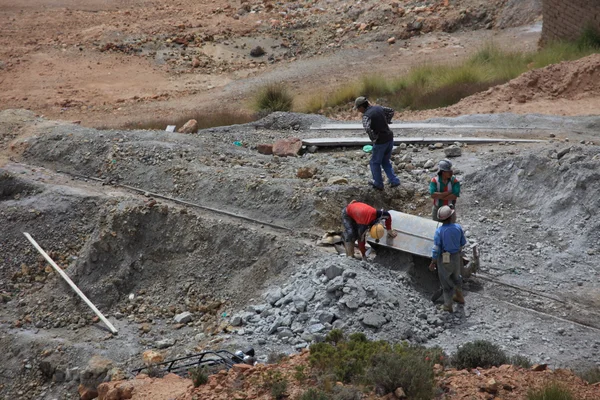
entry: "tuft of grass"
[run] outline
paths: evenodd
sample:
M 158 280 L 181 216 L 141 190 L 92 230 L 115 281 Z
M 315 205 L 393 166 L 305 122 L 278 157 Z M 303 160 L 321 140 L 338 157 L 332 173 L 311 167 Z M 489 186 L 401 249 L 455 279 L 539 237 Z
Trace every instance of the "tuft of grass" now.
M 301 395 L 298 400 L 331 400 L 329 396 L 324 392 L 320 390 L 314 388 L 310 388 Z
M 528 369 L 532 367 L 532 363 L 530 359 L 524 356 L 518 355 L 510 357 L 510 364 L 521 367 L 525 369 Z
M 584 370 L 578 371 L 577 370 L 577 375 L 582 379 L 586 381 L 590 384 L 594 384 L 600 382 L 600 367 L 592 367 Z
M 268 354 L 267 359 L 267 364 L 279 364 L 280 362 L 288 357 L 287 354 L 283 353 L 272 352 Z
M 354 387 L 350 386 L 341 386 L 337 385 L 332 389 L 333 395 L 332 400 L 362 400 L 363 396 L 362 392 L 358 389 Z
M 483 368 L 489 368 L 493 366 L 498 366 L 509 363 L 509 356 L 496 345 L 488 341 L 482 340 L 471 342 L 469 342 L 460 347 L 454 355 L 452 359 L 452 365 L 459 369 L 467 369 L 480 367 Z
M 282 83 L 270 83 L 261 88 L 256 95 L 254 100 L 255 111 L 263 113 L 268 113 L 278 111 L 291 111 L 293 104 L 293 97 L 286 86 Z
M 287 379 L 282 375 L 280 371 L 269 370 L 264 377 L 263 387 L 270 390 L 273 400 L 280 400 L 286 397 L 286 393 L 288 385 Z
M 141 120 L 128 123 L 121 127 L 123 129 L 165 130 L 168 125 L 175 125 L 177 130 L 191 119 L 195 119 L 198 123 L 199 129 L 205 129 L 214 127 L 248 123 L 258 120 L 258 116 L 250 114 L 242 113 L 225 112 L 207 113 L 203 111 L 199 111 L 181 114 L 173 117 L 156 117 L 148 116 Z
M 577 42 L 562 42 L 550 43 L 537 52 L 516 52 L 504 50 L 492 43 L 488 43 L 470 57 L 462 62 L 449 65 L 436 65 L 424 64 L 415 67 L 402 76 L 388 77 L 368 75 L 346 84 L 328 95 L 318 94 L 318 100 L 307 100 L 306 111 L 322 110 L 327 114 L 327 108 L 348 107 L 357 96 L 365 95 L 374 101 L 387 104 L 397 109 L 429 109 L 451 105 L 470 95 L 508 81 L 533 68 L 540 68 L 563 61 L 575 60 L 600 51 L 600 33 L 591 28 L 586 28 Z
M 583 50 L 588 49 L 600 49 L 600 32 L 596 28 L 591 25 L 587 25 L 583 30 L 577 40 L 576 43 L 579 48 Z
M 198 387 L 207 383 L 208 381 L 208 375 L 209 375 L 207 371 L 204 367 L 194 367 L 196 368 L 191 368 L 188 372 L 192 380 L 194 387 Z
M 527 400 L 573 400 L 575 399 L 572 393 L 567 389 L 563 387 L 556 383 L 551 383 L 537 390 L 531 390 L 527 395 Z

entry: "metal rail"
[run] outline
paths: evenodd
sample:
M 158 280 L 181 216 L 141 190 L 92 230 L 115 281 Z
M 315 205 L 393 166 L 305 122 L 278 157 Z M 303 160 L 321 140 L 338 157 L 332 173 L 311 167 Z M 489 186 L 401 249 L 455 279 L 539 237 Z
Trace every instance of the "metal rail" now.
M 223 366 L 227 369 L 231 368 L 236 364 L 245 362 L 243 360 L 226 350 L 219 350 L 217 351 L 206 351 L 199 353 L 166 361 L 152 365 L 152 367 L 157 368 L 165 373 L 174 373 L 182 376 L 186 376 L 189 370 L 196 367 L 202 367 Z M 142 367 L 131 371 L 135 376 L 149 367 Z

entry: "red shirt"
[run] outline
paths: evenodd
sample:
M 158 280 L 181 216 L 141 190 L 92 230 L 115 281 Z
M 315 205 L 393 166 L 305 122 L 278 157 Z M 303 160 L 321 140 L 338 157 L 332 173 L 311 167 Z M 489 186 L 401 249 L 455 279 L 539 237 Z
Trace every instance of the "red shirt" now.
M 353 201 L 346 208 L 346 212 L 350 218 L 352 218 L 357 224 L 364 225 L 371 225 L 376 221 L 377 217 L 377 210 L 367 204 L 359 202 Z M 385 227 L 387 230 L 391 230 L 391 222 L 392 224 L 391 217 L 385 220 Z

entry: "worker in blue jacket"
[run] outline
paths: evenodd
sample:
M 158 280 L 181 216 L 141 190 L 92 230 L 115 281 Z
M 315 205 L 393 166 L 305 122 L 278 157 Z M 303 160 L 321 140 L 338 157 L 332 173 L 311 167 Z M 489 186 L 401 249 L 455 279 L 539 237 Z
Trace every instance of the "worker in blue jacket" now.
M 444 304 L 442 308 L 444 311 L 453 312 L 453 301 L 463 305 L 465 301 L 462 292 L 462 283 L 461 270 L 463 262 L 461 248 L 467 244 L 466 239 L 462 228 L 459 224 L 455 223 L 455 211 L 448 206 L 441 206 L 438 211 L 438 220 L 443 223 L 436 231 L 434 237 L 434 244 L 432 250 L 432 259 L 429 269 L 433 271 L 437 269 L 440 282 L 442 287 L 444 299 Z

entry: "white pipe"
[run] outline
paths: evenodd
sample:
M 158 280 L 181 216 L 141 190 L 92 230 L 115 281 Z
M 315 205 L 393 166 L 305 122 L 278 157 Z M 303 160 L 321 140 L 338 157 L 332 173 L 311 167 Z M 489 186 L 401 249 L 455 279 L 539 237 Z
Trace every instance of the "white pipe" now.
M 114 334 L 118 333 L 117 329 L 113 326 L 95 306 L 80 290 L 67 275 L 49 256 L 38 244 L 31 236 L 30 234 L 24 232 L 25 237 L 30 241 L 33 245 L 44 257 L 50 264 L 62 277 L 71 287 L 86 303 L 94 312 L 108 327 Z

